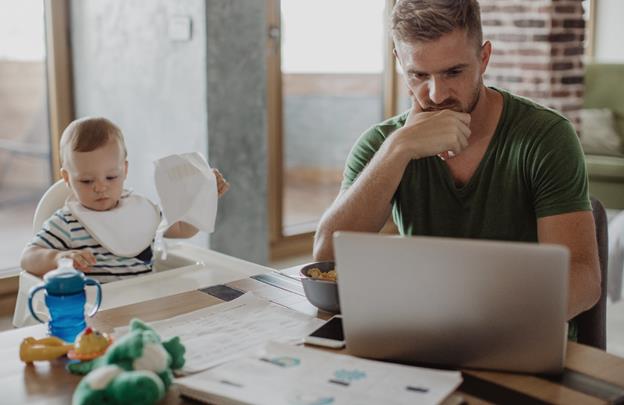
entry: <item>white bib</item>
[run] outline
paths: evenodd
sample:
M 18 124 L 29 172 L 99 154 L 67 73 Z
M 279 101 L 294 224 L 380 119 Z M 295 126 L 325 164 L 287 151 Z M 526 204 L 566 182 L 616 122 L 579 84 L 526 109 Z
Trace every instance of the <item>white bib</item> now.
M 109 251 L 117 256 L 128 257 L 135 257 L 149 247 L 154 238 L 161 219 L 159 208 L 148 199 L 142 196 L 134 194 L 127 194 L 122 196 L 117 206 L 109 211 L 96 211 L 86 208 L 72 195 L 66 201 L 66 206 L 90 235 Z

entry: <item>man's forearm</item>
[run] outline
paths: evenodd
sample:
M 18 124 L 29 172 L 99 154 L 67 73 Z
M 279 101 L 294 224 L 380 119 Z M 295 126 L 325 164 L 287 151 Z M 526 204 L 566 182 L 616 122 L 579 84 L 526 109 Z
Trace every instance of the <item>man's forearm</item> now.
M 388 137 L 352 186 L 338 197 L 322 217 L 315 236 L 314 257 L 318 260 L 329 260 L 333 258 L 332 234 L 338 230 L 343 230 L 377 232 L 381 229 L 390 213 L 392 198 L 400 182 L 406 167 L 410 160 L 428 157 L 449 151 L 456 155 L 469 146 L 468 139 L 471 135 L 469 114 L 456 112 L 449 109 L 435 112 L 423 112 L 416 100 L 413 98 L 412 106 L 404 125 Z
M 592 268 L 593 264 L 579 263 L 572 262 L 570 270 L 570 277 L 568 293 L 568 309 L 567 318 L 571 319 L 583 312 L 593 307 L 599 299 L 601 294 L 601 286 L 600 273 L 596 274 L 597 272 Z
M 601 289 L 601 276 L 599 263 L 594 219 L 591 211 L 579 211 L 539 218 L 537 222 L 538 232 L 538 239 L 540 243 L 561 245 L 567 247 L 570 252 L 570 265 L 568 283 L 568 320 L 592 307 L 600 297 Z
M 410 158 L 396 149 L 388 139 L 382 146 L 349 189 L 339 195 L 322 217 L 315 235 L 314 250 L 314 256 L 316 260 L 332 260 L 334 256 L 332 236 L 335 231 L 342 230 L 373 232 L 379 231 L 383 226 L 390 213 L 392 198 L 399 184 Z

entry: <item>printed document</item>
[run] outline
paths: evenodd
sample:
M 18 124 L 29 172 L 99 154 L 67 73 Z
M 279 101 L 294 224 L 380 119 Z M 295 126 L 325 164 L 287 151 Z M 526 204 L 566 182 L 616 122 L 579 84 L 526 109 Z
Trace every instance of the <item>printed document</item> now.
M 262 347 L 269 341 L 298 343 L 307 335 L 323 324 L 321 320 L 257 297 L 248 292 L 237 299 L 164 320 L 148 323 L 164 340 L 178 335 L 186 349 L 185 357 L 186 361 L 181 373 L 186 374 L 193 373 L 207 369 L 228 360 L 251 353 Z M 129 328 L 115 328 L 115 334 L 124 334 Z
M 206 371 L 175 380 L 182 395 L 201 401 L 222 404 L 295 405 L 386 404 L 435 404 L 440 402 L 456 389 L 462 381 L 460 372 L 436 370 L 369 360 L 308 348 L 271 342 L 255 354 L 233 360 Z

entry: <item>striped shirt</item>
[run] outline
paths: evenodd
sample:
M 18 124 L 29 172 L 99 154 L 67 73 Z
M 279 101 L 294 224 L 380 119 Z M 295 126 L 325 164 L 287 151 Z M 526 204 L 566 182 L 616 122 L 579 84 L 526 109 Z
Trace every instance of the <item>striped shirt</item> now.
M 152 268 L 152 251 L 150 246 L 136 257 L 121 257 L 110 252 L 91 236 L 65 205 L 53 214 L 49 219 L 45 221 L 42 228 L 28 244 L 44 248 L 64 251 L 89 249 L 95 257 L 97 262 L 91 267 L 91 271 L 84 274 L 103 283 L 124 279 L 151 272 Z

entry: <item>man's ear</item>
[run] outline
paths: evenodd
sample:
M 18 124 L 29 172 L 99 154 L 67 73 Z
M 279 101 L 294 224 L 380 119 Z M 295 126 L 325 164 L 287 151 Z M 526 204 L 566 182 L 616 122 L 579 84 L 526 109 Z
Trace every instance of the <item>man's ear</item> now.
M 491 42 L 486 40 L 482 46 L 480 52 L 480 63 L 481 61 L 480 71 L 481 75 L 483 75 L 489 63 L 490 58 L 492 51 L 492 46 Z

